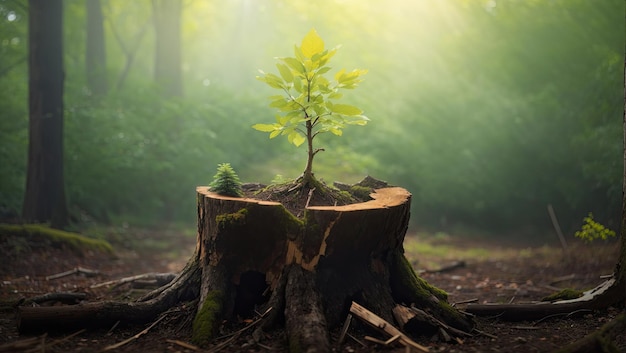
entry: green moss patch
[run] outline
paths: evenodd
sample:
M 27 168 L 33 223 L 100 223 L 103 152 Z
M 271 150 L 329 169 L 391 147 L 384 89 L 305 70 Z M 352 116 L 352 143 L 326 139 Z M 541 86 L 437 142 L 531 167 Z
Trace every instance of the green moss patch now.
M 192 342 L 197 345 L 202 346 L 207 346 L 217 332 L 219 327 L 220 313 L 222 309 L 223 294 L 219 291 L 210 291 L 202 306 L 196 315 L 192 325 Z
M 583 295 L 583 291 L 567 288 L 563 289 L 563 290 L 556 292 L 541 299 L 541 301 L 546 301 L 551 302 L 559 300 L 567 300 L 576 299 L 582 296 Z
M 66 247 L 78 253 L 82 253 L 86 250 L 91 250 L 109 254 L 113 254 L 113 248 L 107 241 L 89 238 L 79 234 L 50 228 L 44 225 L 30 224 L 24 225 L 4 224 L 0 224 L 0 237 L 7 239 L 14 238 L 21 240 L 17 243 L 22 243 L 25 247 L 29 244 L 38 244 L 56 247 Z
M 421 300 L 426 301 L 433 295 L 440 300 L 447 301 L 448 295 L 446 292 L 433 286 L 420 277 L 416 275 L 409 261 L 403 255 L 395 256 L 396 261 L 395 268 L 397 269 L 395 278 L 398 282 L 395 287 L 412 289 L 413 295 Z
M 225 229 L 234 226 L 241 225 L 245 224 L 246 216 L 248 214 L 248 210 L 245 208 L 243 208 L 238 211 L 234 213 L 226 214 L 221 214 L 216 216 L 216 222 L 219 229 Z

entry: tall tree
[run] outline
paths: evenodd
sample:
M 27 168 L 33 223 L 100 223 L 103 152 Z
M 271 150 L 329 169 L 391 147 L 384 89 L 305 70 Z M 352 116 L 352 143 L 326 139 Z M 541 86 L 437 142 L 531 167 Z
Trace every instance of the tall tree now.
M 182 96 L 183 92 L 182 87 L 181 60 L 181 20 L 182 4 L 181 0 L 152 0 L 156 38 L 155 79 L 166 97 L 175 97 Z
M 68 213 L 65 192 L 63 166 L 63 102 L 64 82 L 63 59 L 63 0 L 29 0 L 28 64 L 29 68 L 29 141 L 27 174 L 22 216 L 26 222 L 50 222 L 53 227 L 60 228 L 68 224 Z
M 103 15 L 100 0 L 86 0 L 87 25 L 86 48 L 86 73 L 88 89 L 95 95 L 102 95 L 106 93 L 108 89 L 108 85 L 106 73 L 106 57 Z

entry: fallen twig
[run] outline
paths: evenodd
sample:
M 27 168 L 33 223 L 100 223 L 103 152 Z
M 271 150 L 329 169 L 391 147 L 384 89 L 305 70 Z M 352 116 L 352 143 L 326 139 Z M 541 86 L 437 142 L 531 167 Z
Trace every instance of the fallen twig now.
M 0 352 L 42 352 L 49 351 L 51 347 L 55 346 L 68 340 L 86 331 L 85 328 L 67 336 L 50 342 L 46 344 L 47 333 L 39 336 L 25 339 L 0 345 Z
M 457 305 L 463 304 L 474 303 L 478 302 L 480 300 L 477 298 L 472 298 L 465 300 L 456 302 L 450 305 L 454 306 L 453 307 Z
M 56 340 L 49 343 L 47 348 L 51 347 L 58 344 L 62 343 L 69 340 L 82 333 L 86 331 L 86 329 L 82 329 L 78 331 L 63 338 L 59 339 Z
M 369 336 L 365 336 L 364 339 L 381 345 L 388 346 L 392 343 L 398 340 L 402 336 L 400 335 L 396 335 L 385 341 L 383 341 L 373 337 Z
M 24 339 L 12 342 L 7 343 L 0 345 L 0 352 L 8 352 L 23 351 L 30 348 L 37 348 L 43 336 L 45 338 L 46 334 L 40 336 Z
M 198 351 L 200 348 L 194 345 L 178 340 L 166 339 L 167 342 L 175 344 L 184 348 L 189 349 L 194 351 Z
M 456 269 L 465 267 L 466 265 L 465 261 L 456 261 L 451 263 L 434 270 L 428 270 L 428 269 L 421 271 L 424 273 L 443 273 L 451 271 Z
M 347 333 L 347 336 L 363 347 L 367 347 L 367 345 L 362 342 L 362 341 L 358 339 L 354 336 L 349 333 Z
M 402 336 L 399 339 L 404 346 L 408 346 L 422 352 L 429 352 L 428 348 L 417 343 L 410 339 L 409 337 L 385 320 L 368 310 L 364 307 L 353 301 L 349 311 L 363 321 L 380 331 L 392 337 L 398 335 Z
M 270 306 L 260 317 L 243 328 L 231 334 L 229 338 L 222 342 L 218 344 L 207 352 L 211 353 L 217 352 L 228 346 L 244 332 L 254 326 L 261 322 L 266 315 L 273 309 Z
M 497 336 L 493 335 L 483 331 L 479 330 L 475 328 L 472 330 L 478 333 L 478 334 L 486 336 L 493 339 L 497 339 Z
M 555 278 L 548 284 L 551 286 L 553 286 L 557 284 L 558 283 L 575 279 L 576 278 L 576 274 L 571 274 L 569 275 L 563 276 Z
M 145 329 L 133 336 L 125 340 L 112 345 L 110 345 L 101 350 L 100 352 L 108 351 L 116 349 L 125 345 L 132 341 L 137 339 L 148 332 L 151 329 L 155 326 L 167 316 L 167 315 L 164 314 L 158 319 Z
M 337 346 L 340 347 L 344 340 L 351 323 L 352 319 L 352 315 L 350 314 L 348 314 L 345 321 L 341 331 L 337 342 Z
M 105 286 L 109 286 L 114 285 L 114 287 L 118 287 L 124 284 L 139 281 L 151 280 L 156 282 L 153 284 L 158 287 L 162 286 L 172 281 L 177 275 L 173 273 L 146 273 L 142 274 L 109 281 L 96 284 L 89 287 L 92 288 L 97 288 Z
M 591 312 L 594 310 L 588 309 L 579 309 L 574 311 L 566 313 L 557 313 L 550 315 L 548 315 L 534 322 L 533 321 L 533 325 L 536 325 L 548 319 L 556 317 L 563 316 L 567 318 L 573 316 L 582 312 Z
M 79 267 L 74 268 L 74 269 L 45 277 L 46 281 L 51 280 L 57 279 L 75 274 L 83 274 L 89 277 L 95 276 L 99 274 L 100 274 L 100 272 L 96 270 L 92 270 L 80 267 Z

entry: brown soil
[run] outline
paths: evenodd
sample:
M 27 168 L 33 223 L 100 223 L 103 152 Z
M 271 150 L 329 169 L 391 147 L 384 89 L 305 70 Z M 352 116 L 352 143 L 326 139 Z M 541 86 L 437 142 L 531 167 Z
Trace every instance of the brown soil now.
M 18 335 L 12 309 L 7 304 L 17 300 L 51 292 L 85 292 L 89 301 L 112 299 L 121 300 L 135 298 L 145 291 L 132 289 L 127 285 L 114 288 L 89 288 L 93 284 L 149 272 L 169 272 L 181 270 L 193 252 L 196 237 L 188 231 L 164 230 L 111 229 L 105 237 L 116 240 L 117 257 L 94 253 L 77 254 L 65 249 L 38 248 L 32 245 L 26 252 L 16 253 L 15 240 L 0 239 L 0 257 L 4 263 L 0 277 L 0 301 L 4 304 L 0 313 L 0 352 L 4 344 L 39 336 L 36 343 L 30 343 L 24 350 L 13 347 L 6 351 L 26 351 L 44 344 L 46 352 L 96 352 L 126 339 L 145 329 L 148 325 L 84 331 L 69 339 L 62 341 L 68 334 L 54 335 Z M 474 299 L 480 302 L 516 303 L 537 301 L 560 288 L 589 289 L 602 282 L 601 275 L 610 274 L 617 258 L 616 242 L 590 245 L 573 244 L 568 256 L 563 255 L 560 248 L 548 246 L 530 248 L 522 245 L 503 247 L 493 240 L 471 240 L 455 238 L 436 239 L 407 236 L 407 258 L 413 259 L 417 270 L 431 270 L 420 275 L 432 284 L 449 292 L 451 303 Z M 416 341 L 429 347 L 432 352 L 549 352 L 592 332 L 619 314 L 620 309 L 611 308 L 596 312 L 581 312 L 529 322 L 504 322 L 496 318 L 476 318 L 477 327 L 482 333 L 475 332 L 475 336 L 464 340 L 462 344 L 443 343 L 428 337 L 416 337 Z M 146 334 L 115 350 L 119 352 L 193 352 L 184 346 L 190 339 L 190 326 L 194 305 L 181 305 L 170 312 Z M 263 351 L 286 352 L 285 334 L 280 330 L 269 332 L 257 345 L 251 338 L 251 329 L 223 348 L 222 352 L 254 352 Z M 378 335 L 358 324 L 353 324 L 350 334 L 360 341 L 349 338 L 336 352 L 404 351 L 398 346 L 384 347 L 365 341 L 364 335 Z M 46 276 L 70 270 L 79 266 L 101 272 L 96 277 L 74 275 L 54 280 L 45 280 Z M 445 247 L 450 250 L 444 255 L 420 254 L 412 245 L 425 242 L 433 248 Z M 227 334 L 247 325 L 250 319 L 232 323 L 225 323 L 223 330 L 225 338 L 216 340 L 215 344 L 228 339 Z M 466 266 L 442 273 L 433 271 L 453 260 L 464 260 Z M 621 350 L 626 352 L 626 335 L 622 334 L 616 342 Z M 473 256 L 467 252 L 467 248 L 479 248 L 484 250 L 481 256 Z M 337 330 L 332 332 L 333 343 L 337 337 Z
M 361 181 L 353 185 L 349 185 L 335 182 L 333 186 L 327 185 L 322 181 L 314 180 L 314 185 L 302 185 L 301 179 L 281 184 L 266 185 L 258 184 L 244 184 L 243 187 L 244 196 L 261 200 L 280 202 L 288 210 L 294 215 L 299 218 L 303 216 L 304 209 L 309 206 L 343 205 L 364 202 L 370 200 L 369 194 L 376 188 L 389 186 L 384 182 L 368 176 Z

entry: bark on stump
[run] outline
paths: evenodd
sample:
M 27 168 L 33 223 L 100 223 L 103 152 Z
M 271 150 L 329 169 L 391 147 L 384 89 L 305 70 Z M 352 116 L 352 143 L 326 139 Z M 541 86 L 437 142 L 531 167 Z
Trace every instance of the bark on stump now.
M 374 190 L 371 201 L 343 206 L 316 206 L 307 208 L 303 220 L 296 218 L 279 203 L 222 196 L 211 192 L 205 187 L 198 187 L 198 252 L 202 275 L 199 309 L 194 325 L 194 341 L 199 344 L 210 341 L 215 333 L 219 319 L 248 314 L 256 303 L 268 302 L 272 307 L 273 322 L 284 318 L 291 351 L 322 352 L 330 351 L 328 329 L 338 326 L 348 313 L 351 301 L 358 302 L 388 321 L 393 322 L 392 310 L 397 303 L 413 303 L 454 327 L 466 331 L 471 329 L 471 322 L 447 304 L 445 294 L 417 277 L 403 254 L 403 242 L 409 220 L 411 194 L 403 188 L 391 187 Z M 271 298 L 263 298 L 263 292 L 271 292 Z

